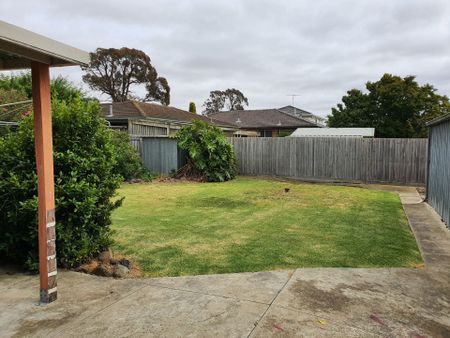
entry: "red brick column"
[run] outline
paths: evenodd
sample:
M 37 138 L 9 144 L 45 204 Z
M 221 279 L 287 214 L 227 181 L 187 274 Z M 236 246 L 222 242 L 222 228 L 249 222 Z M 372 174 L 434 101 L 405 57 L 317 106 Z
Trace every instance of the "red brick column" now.
M 34 110 L 35 138 L 36 159 L 38 180 L 38 208 L 39 260 L 40 284 L 40 301 L 44 303 L 48 303 L 57 299 L 56 275 L 57 275 L 56 262 L 56 252 L 55 241 L 56 237 L 55 226 L 54 176 L 53 169 L 53 156 L 52 133 L 51 110 L 49 66 L 38 62 L 32 62 L 32 85 Z

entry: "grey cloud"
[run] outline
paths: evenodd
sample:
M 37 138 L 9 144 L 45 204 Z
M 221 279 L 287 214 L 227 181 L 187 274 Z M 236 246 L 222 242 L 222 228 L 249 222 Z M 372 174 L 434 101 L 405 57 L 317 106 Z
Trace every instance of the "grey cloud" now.
M 326 116 L 348 90 L 354 87 L 363 89 L 365 82 L 377 80 L 385 71 L 401 75 L 417 75 L 419 83 L 431 82 L 442 94 L 449 93 L 448 71 L 450 64 L 450 4 L 447 0 L 374 1 L 341 0 L 298 1 L 294 0 L 212 1 L 205 0 L 187 1 L 160 0 L 127 2 L 115 0 L 90 1 L 86 0 L 72 1 L 17 1 L 3 0 L 0 5 L 2 19 L 90 51 L 98 47 L 116 47 L 127 46 L 141 49 L 149 54 L 160 75 L 167 78 L 172 89 L 172 104 L 185 110 L 189 101 L 193 100 L 200 106 L 211 90 L 237 87 L 248 96 L 251 108 L 276 107 L 290 103 L 289 93 L 301 94 L 296 103 L 303 108 Z M 52 70 L 53 74 L 63 74 L 81 86 L 81 72 L 77 67 L 65 70 Z

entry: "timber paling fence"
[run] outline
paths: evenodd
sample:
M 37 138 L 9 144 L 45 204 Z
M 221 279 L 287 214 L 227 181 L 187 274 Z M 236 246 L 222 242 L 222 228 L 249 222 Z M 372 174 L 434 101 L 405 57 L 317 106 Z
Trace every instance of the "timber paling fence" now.
M 229 142 L 233 145 L 237 157 L 239 173 L 245 175 L 264 175 L 313 180 L 373 183 L 385 183 L 419 185 L 424 185 L 426 179 L 427 145 L 428 139 L 376 139 L 354 138 L 305 138 L 287 137 L 285 138 L 229 138 Z

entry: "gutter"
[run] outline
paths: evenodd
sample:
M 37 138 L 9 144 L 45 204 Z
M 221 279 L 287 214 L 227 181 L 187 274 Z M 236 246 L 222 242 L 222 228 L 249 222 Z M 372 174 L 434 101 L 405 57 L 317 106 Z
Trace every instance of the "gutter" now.
M 450 113 L 445 115 L 444 115 L 429 121 L 426 124 L 427 127 L 433 126 L 447 121 L 450 120 Z
M 106 120 L 117 121 L 121 120 L 125 121 L 130 120 L 135 120 L 152 121 L 162 123 L 166 123 L 178 125 L 188 125 L 192 123 L 192 121 L 183 121 L 177 120 L 167 119 L 152 117 L 148 117 L 144 116 L 140 117 L 129 117 L 111 116 L 105 115 L 107 116 L 103 116 Z M 222 125 L 216 124 L 214 123 L 215 126 L 220 127 L 223 129 L 236 130 L 238 130 L 238 128 L 228 125 Z

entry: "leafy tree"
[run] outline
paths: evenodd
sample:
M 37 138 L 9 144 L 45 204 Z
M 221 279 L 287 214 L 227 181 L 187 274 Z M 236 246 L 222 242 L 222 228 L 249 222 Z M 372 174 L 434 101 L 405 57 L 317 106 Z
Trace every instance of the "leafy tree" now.
M 244 105 L 248 105 L 248 100 L 241 91 L 233 88 L 231 89 L 227 89 L 223 91 L 217 90 L 210 92 L 210 95 L 203 105 L 205 107 L 204 114 L 208 114 L 220 111 L 227 110 L 244 110 Z
M 59 76 L 51 80 L 51 96 L 53 100 L 58 99 L 56 100 L 63 101 L 71 101 L 75 99 L 93 100 L 95 99 L 87 97 L 85 93 L 83 92 L 81 88 L 75 87 L 68 79 L 61 76 Z
M 121 133 L 113 133 L 113 142 L 116 147 L 117 163 L 114 170 L 126 180 L 137 179 L 151 180 L 152 174 L 145 168 L 139 155 L 130 145 L 128 135 Z M 30 72 L 7 76 L 0 75 L 0 104 L 4 103 L 24 101 L 31 98 L 31 75 Z M 85 101 L 96 100 L 86 96 L 87 95 L 80 88 L 76 87 L 67 79 L 61 76 L 59 76 L 51 80 L 51 92 L 52 100 L 71 102 L 79 99 Z M 4 107 L 0 107 L 0 120 L 9 121 L 18 121 L 28 114 L 32 112 L 32 103 Z M 0 130 L 0 136 L 8 131 L 4 128 Z
M 158 101 L 165 105 L 169 105 L 170 101 L 170 88 L 166 79 L 162 77 L 158 77 L 158 73 L 151 63 L 150 57 L 140 50 L 123 47 L 119 49 L 111 48 L 98 48 L 95 53 L 90 54 L 91 60 L 89 66 L 82 69 L 87 73 L 83 76 L 83 80 L 93 89 L 109 95 L 114 102 L 121 102 L 129 100 L 133 98 L 140 99 L 144 101 Z M 132 89 L 136 89 L 140 86 L 145 87 L 146 93 L 145 97 L 141 98 L 136 97 L 133 93 Z
M 207 115 L 215 112 L 222 111 L 225 105 L 225 98 L 222 91 L 218 90 L 214 90 L 216 91 L 211 91 L 210 94 L 209 98 L 204 102 L 203 107 L 205 107 L 203 114 Z
M 20 73 L 17 75 L 0 75 L 0 104 L 4 104 L 27 101 L 31 99 L 31 73 Z M 3 107 L 0 107 L 0 120 L 3 121 L 15 122 L 20 120 L 21 118 L 29 113 L 31 109 L 31 103 L 23 103 L 19 104 L 11 105 Z M 1 133 L 5 130 L 0 130 Z
M 100 116 L 100 105 L 95 101 L 86 102 L 76 97 L 74 100 L 65 102 L 54 100 L 52 104 L 54 140 L 54 158 L 57 244 L 58 264 L 64 267 L 72 267 L 78 265 L 109 246 L 111 241 L 110 234 L 111 212 L 120 205 L 122 200 L 113 198 L 122 178 L 114 172 L 116 161 L 116 149 L 112 141 L 112 133 Z M 33 270 L 37 269 L 38 254 L 37 209 L 37 181 L 34 143 L 33 120 L 31 115 L 21 121 L 18 130 L 0 139 L 0 256 L 24 265 Z
M 5 91 L 14 90 L 21 92 L 25 96 L 30 99 L 32 98 L 32 80 L 30 72 L 23 72 L 16 74 L 9 74 L 11 75 L 0 74 L 0 89 L 4 89 Z
M 190 102 L 189 105 L 189 112 L 190 112 L 194 114 L 196 114 L 196 106 L 194 102 Z
M 357 89 L 351 89 L 338 105 L 332 108 L 332 113 L 329 117 L 328 123 L 329 127 L 375 127 L 377 137 L 427 137 L 427 131 L 426 122 L 437 117 L 450 112 L 450 104 L 447 96 L 438 95 L 435 88 L 429 84 L 421 86 L 416 82 L 414 76 L 407 76 L 403 78 L 389 74 L 384 74 L 378 82 L 366 82 L 366 94 Z
M 3 89 L 5 92 L 10 91 L 16 91 L 24 98 L 32 99 L 32 78 L 30 72 L 21 72 L 23 73 L 8 75 L 0 75 L 0 89 Z M 51 93 L 52 99 L 56 99 L 63 101 L 71 100 L 77 98 L 81 98 L 84 100 L 94 100 L 88 97 L 82 89 L 77 87 L 66 78 L 60 75 L 55 78 L 51 79 Z
M 0 107 L 0 121 L 19 121 L 22 117 L 30 112 L 31 108 L 31 103 L 25 101 L 29 100 L 27 96 L 21 91 L 14 89 L 6 89 L 0 88 L 0 105 L 9 104 L 20 102 L 24 102 L 25 103 L 16 104 Z
M 236 174 L 236 158 L 233 148 L 228 142 L 222 130 L 203 121 L 194 121 L 192 125 L 186 126 L 179 130 L 175 136 L 180 147 L 188 152 L 188 162 L 180 171 L 179 176 L 187 176 L 193 178 L 197 178 L 203 181 L 221 182 L 233 179 Z
M 244 105 L 248 105 L 248 100 L 241 91 L 233 88 L 232 89 L 228 89 L 224 91 L 225 101 L 225 106 L 227 110 L 244 110 Z

